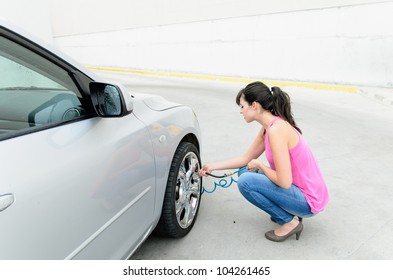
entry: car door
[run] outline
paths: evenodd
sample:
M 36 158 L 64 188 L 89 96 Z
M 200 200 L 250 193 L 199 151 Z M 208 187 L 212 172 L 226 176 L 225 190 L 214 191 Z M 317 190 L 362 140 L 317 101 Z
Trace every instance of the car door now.
M 40 48 L 34 49 L 27 47 L 30 43 L 19 37 L 0 36 L 0 159 L 1 180 L 0 185 L 0 259 L 58 259 L 69 258 L 100 259 L 123 258 L 137 244 L 149 228 L 152 220 L 155 185 L 155 170 L 153 149 L 147 128 L 132 114 L 116 118 L 99 118 L 92 109 L 88 93 L 83 91 L 84 86 L 75 82 L 83 79 L 77 76 L 75 69 L 53 59 L 53 55 Z

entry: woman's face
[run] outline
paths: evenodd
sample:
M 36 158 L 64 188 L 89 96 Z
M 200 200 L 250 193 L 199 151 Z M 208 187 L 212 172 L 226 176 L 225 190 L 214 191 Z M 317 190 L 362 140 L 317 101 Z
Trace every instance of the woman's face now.
M 248 123 L 254 120 L 254 111 L 251 107 L 245 100 L 243 97 L 240 97 L 240 106 L 239 104 L 240 110 L 240 114 L 242 114 L 246 122 Z

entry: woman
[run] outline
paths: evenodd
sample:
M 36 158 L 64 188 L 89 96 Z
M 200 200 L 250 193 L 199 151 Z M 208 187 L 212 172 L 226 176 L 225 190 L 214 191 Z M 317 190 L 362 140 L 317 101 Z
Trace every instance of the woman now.
M 285 240 L 294 234 L 298 240 L 303 229 L 302 218 L 313 216 L 324 209 L 329 199 L 327 187 L 317 163 L 309 147 L 301 135 L 301 131 L 297 126 L 292 115 L 289 95 L 276 86 L 271 89 L 261 82 L 253 82 L 240 91 L 236 98 L 236 102 L 240 107 L 240 112 L 247 123 L 257 121 L 262 126 L 257 136 L 245 154 L 223 162 L 218 162 L 204 165 L 198 175 L 203 176 L 215 170 L 232 169 L 247 166 L 248 171 L 239 173 L 238 186 L 241 193 L 247 200 L 267 213 L 271 216 L 271 220 L 279 224 L 278 228 L 264 233 L 267 239 L 278 242 Z M 257 159 L 264 151 L 270 167 L 266 165 Z

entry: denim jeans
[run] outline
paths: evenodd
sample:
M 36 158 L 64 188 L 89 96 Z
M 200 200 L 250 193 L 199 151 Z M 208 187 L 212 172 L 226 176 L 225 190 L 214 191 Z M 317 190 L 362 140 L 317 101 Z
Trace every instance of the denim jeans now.
M 285 189 L 280 187 L 271 181 L 265 174 L 258 172 L 246 171 L 239 172 L 239 177 L 237 182 L 240 193 L 250 202 L 257 207 L 268 213 L 278 224 L 284 224 L 290 222 L 294 216 L 305 217 L 310 217 L 314 215 L 309 206 L 302 191 L 296 185 L 291 185 L 289 189 Z

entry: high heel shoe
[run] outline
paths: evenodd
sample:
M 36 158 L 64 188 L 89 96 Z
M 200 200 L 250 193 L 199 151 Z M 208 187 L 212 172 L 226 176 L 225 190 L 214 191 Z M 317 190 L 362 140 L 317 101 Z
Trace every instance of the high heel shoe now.
M 296 234 L 296 240 L 299 240 L 301 233 L 303 229 L 303 225 L 302 222 L 299 221 L 298 225 L 287 234 L 282 236 L 277 236 L 274 232 L 274 230 L 272 230 L 268 232 L 265 233 L 265 237 L 270 240 L 273 241 L 277 242 L 281 242 L 285 240 L 291 236 L 295 234 Z

